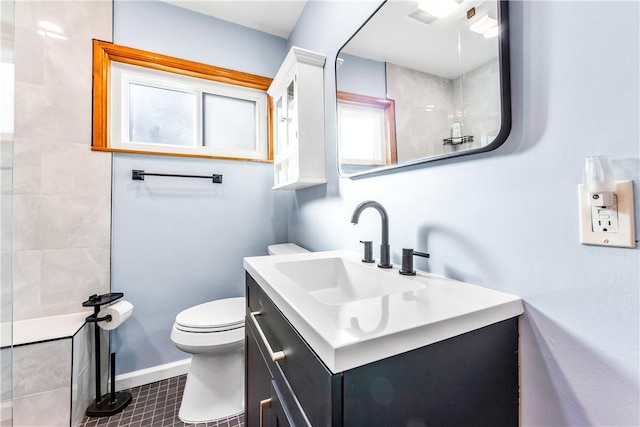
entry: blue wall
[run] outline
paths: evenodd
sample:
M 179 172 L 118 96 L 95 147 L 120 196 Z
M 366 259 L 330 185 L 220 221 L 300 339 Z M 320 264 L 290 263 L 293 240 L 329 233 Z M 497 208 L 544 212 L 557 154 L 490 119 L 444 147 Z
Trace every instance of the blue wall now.
M 619 179 L 634 180 L 637 231 L 640 206 L 639 6 L 638 2 L 510 1 L 511 16 L 513 131 L 502 147 L 490 153 L 408 168 L 398 172 L 357 179 L 339 178 L 336 163 L 335 82 L 332 65 L 337 51 L 375 7 L 369 2 L 309 2 L 287 43 L 326 53 L 325 79 L 327 186 L 297 191 L 290 204 L 289 239 L 313 250 L 348 248 L 360 251 L 359 239 L 379 239 L 379 216 L 374 212 L 363 214 L 359 226 L 349 224 L 350 214 L 358 203 L 367 199 L 379 200 L 389 211 L 392 259 L 399 263 L 402 246 L 431 252 L 430 260 L 415 260 L 418 268 L 523 296 L 527 309 L 520 322 L 521 402 L 522 424 L 526 426 L 635 426 L 640 425 L 639 399 L 640 250 L 582 246 L 578 239 L 577 185 L 581 182 L 584 157 L 603 154 L 611 156 Z
M 380 98 L 387 98 L 386 77 L 386 64 L 383 62 L 370 60 L 356 56 L 346 54 L 342 54 L 338 57 L 344 61 L 337 71 L 337 90 Z M 330 67 L 333 69 L 333 63 Z
M 177 350 L 169 338 L 175 315 L 187 307 L 219 298 L 244 295 L 244 272 L 241 261 L 244 256 L 265 255 L 267 244 L 287 242 L 287 193 L 271 191 L 273 168 L 271 163 L 263 163 L 127 154 L 115 154 L 113 158 L 112 241 L 112 292 L 125 292 L 125 298 L 135 304 L 134 316 L 112 333 L 112 349 L 118 353 L 118 373 L 129 372 L 187 358 L 189 355 Z M 274 76 L 286 54 L 285 40 L 160 2 L 115 1 L 114 38 L 115 43 L 269 77 Z M 223 185 L 215 185 L 206 180 L 148 177 L 143 181 L 131 181 L 131 169 L 141 169 L 149 172 L 184 173 L 200 175 L 223 174 Z
M 245 27 L 155 0 L 134 1 L 130 0 L 114 0 L 114 43 L 165 54 L 217 66 L 268 77 L 273 77 L 279 68 L 288 50 L 284 39 Z
M 147 5 L 115 1 L 115 42 L 272 77 L 291 44 L 326 53 L 325 82 L 327 185 L 310 188 L 285 197 L 271 191 L 271 165 L 122 156 L 114 157 L 114 215 L 113 290 L 135 297 L 136 315 L 115 334 L 123 372 L 183 358 L 167 338 L 174 314 L 194 300 L 239 293 L 238 269 L 242 256 L 261 252 L 270 239 L 293 241 L 314 250 L 345 248 L 360 250 L 358 240 L 365 238 L 379 239 L 379 217 L 365 211 L 358 226 L 348 224 L 352 210 L 361 200 L 374 199 L 384 204 L 390 214 L 392 257 L 398 263 L 402 246 L 430 251 L 432 259 L 416 261 L 416 267 L 523 296 L 527 310 L 520 323 L 521 403 L 522 425 L 639 425 L 640 250 L 582 246 L 578 241 L 577 184 L 581 181 L 584 157 L 603 154 L 611 156 L 619 179 L 634 179 L 637 229 L 640 198 L 639 12 L 638 2 L 511 1 L 513 131 L 503 146 L 492 152 L 359 179 L 339 178 L 336 165 L 335 78 L 332 64 L 340 47 L 378 5 L 368 2 L 309 2 L 290 38 L 276 54 L 265 54 L 248 42 L 243 48 L 221 48 L 238 40 L 226 33 L 206 44 L 204 35 L 218 27 L 208 18 L 159 3 Z M 177 181 L 147 181 L 139 188 L 128 178 L 132 168 L 224 172 L 226 182 L 220 187 Z M 248 205 L 260 227 L 244 232 L 248 220 L 233 222 L 238 238 L 223 243 L 246 241 L 248 246 L 237 248 L 225 268 L 215 260 L 224 255 L 217 237 L 228 235 L 206 219 L 223 210 L 249 216 Z M 215 263 L 200 277 L 164 277 L 175 270 L 166 267 L 180 251 L 187 250 L 186 260 L 199 257 L 188 247 L 195 242 L 210 252 L 197 264 Z M 139 247 L 126 247 L 121 241 L 144 230 L 136 244 L 145 236 L 158 248 L 149 256 Z M 201 224 L 187 234 L 179 229 L 187 219 Z M 200 206 L 208 213 L 186 219 L 184 214 Z M 198 283 L 198 297 L 190 296 L 192 283 Z M 218 51 L 219 58 L 202 58 Z M 185 36 L 184 47 L 174 46 Z M 146 221 L 137 213 L 148 212 Z M 273 72 L 256 70 L 264 66 Z

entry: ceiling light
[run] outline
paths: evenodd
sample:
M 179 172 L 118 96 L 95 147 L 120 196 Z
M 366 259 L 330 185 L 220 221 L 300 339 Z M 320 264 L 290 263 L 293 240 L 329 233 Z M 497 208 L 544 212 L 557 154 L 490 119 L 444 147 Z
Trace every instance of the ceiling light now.
M 469 26 L 469 29 L 474 32 L 485 35 L 484 34 L 490 31 L 496 31 L 496 36 L 497 34 L 498 24 L 496 19 L 491 18 L 487 15 L 484 15 Z M 490 36 L 484 36 L 487 37 L 492 37 Z
M 430 14 L 425 12 L 417 7 L 412 13 L 408 16 L 419 21 L 425 24 L 430 24 L 437 20 L 438 18 Z
M 483 33 L 483 36 L 486 38 L 492 38 L 498 36 L 499 32 L 499 28 L 496 24 L 496 26 L 491 28 Z
M 455 0 L 427 0 L 418 4 L 418 9 L 429 14 L 434 16 L 438 18 L 442 18 L 448 15 L 454 11 L 459 5 Z

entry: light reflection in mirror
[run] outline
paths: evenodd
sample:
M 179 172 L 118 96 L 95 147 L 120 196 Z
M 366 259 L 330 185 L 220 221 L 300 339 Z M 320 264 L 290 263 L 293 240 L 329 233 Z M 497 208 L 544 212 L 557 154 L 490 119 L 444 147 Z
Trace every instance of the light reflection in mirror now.
M 339 163 L 341 176 L 352 176 L 450 157 L 491 150 L 503 143 L 510 130 L 510 112 L 508 62 L 507 3 L 503 1 L 452 0 L 449 13 L 440 18 L 434 16 L 433 9 L 424 3 L 400 0 L 385 2 L 345 45 L 338 55 L 336 74 L 337 83 Z M 343 129 L 343 124 L 353 123 L 353 108 L 345 108 L 347 102 L 353 107 L 353 99 L 372 99 L 393 103 L 392 114 L 383 117 L 385 121 L 382 125 L 371 117 L 369 126 L 365 127 L 366 121 L 360 120 L 360 129 Z M 363 113 L 367 111 L 366 101 L 359 106 Z M 371 154 L 385 152 L 384 156 Z

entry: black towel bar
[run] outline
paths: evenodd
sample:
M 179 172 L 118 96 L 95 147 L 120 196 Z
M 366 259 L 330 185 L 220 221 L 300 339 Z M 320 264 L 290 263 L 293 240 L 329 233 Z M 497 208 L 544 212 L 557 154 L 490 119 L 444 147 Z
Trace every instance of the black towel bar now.
M 144 180 L 145 175 L 152 176 L 177 177 L 188 178 L 198 178 L 211 179 L 214 184 L 222 184 L 222 174 L 204 175 L 197 175 L 175 174 L 168 174 L 152 173 L 148 173 L 143 170 L 132 170 L 132 180 Z

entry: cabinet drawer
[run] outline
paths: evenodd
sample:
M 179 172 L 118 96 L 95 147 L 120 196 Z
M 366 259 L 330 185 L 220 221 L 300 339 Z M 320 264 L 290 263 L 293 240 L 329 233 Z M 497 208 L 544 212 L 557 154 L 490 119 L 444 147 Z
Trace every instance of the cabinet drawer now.
M 274 352 L 282 351 L 285 357 L 276 361 L 270 360 L 266 345 L 256 332 L 260 349 L 267 360 L 267 364 L 278 386 L 282 390 L 290 387 L 310 423 L 314 426 L 341 426 L 341 416 L 334 420 L 332 414 L 341 414 L 341 408 L 335 408 L 340 405 L 341 399 L 337 395 L 341 389 L 341 375 L 332 375 L 250 275 L 246 275 L 247 282 L 248 324 L 254 329 L 249 313 L 259 313 L 253 316 L 263 333 L 266 340 Z
M 251 329 L 251 324 L 247 323 L 245 330 L 246 341 L 245 342 L 245 416 L 247 427 L 253 427 L 264 426 L 264 423 L 261 422 L 265 415 L 265 410 L 263 402 L 271 397 L 271 379 L 272 377 L 258 343 L 255 332 Z

